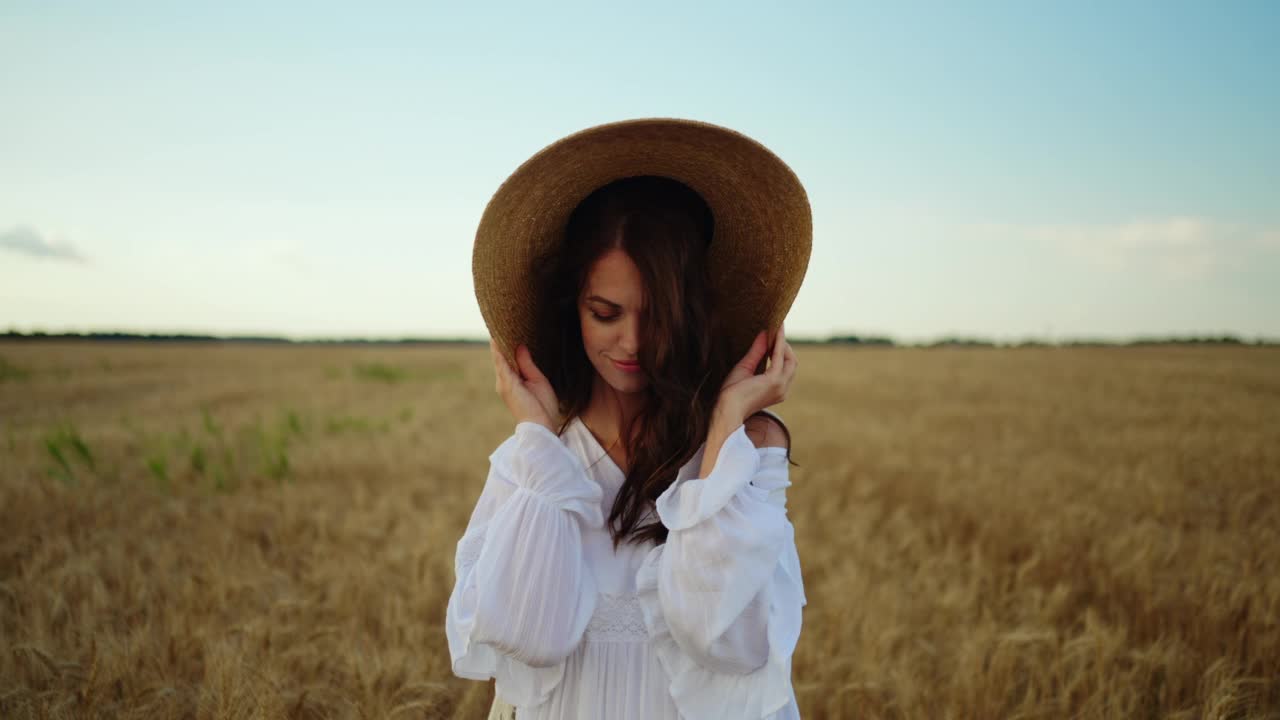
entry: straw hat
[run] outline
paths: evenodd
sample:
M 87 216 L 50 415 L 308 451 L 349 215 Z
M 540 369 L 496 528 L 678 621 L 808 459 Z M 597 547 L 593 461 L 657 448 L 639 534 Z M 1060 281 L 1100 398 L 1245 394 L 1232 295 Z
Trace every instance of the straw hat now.
M 570 214 L 592 191 L 617 179 L 640 175 L 664 176 L 682 182 L 703 197 L 714 216 L 714 233 L 707 251 L 714 301 L 725 316 L 729 357 L 742 357 L 761 328 L 773 332 L 781 325 L 800 288 L 811 252 L 813 218 L 805 190 L 792 170 L 762 144 L 733 130 L 704 122 L 671 118 L 640 118 L 593 126 L 552 142 L 524 162 L 501 184 L 485 208 L 476 233 L 472 259 L 474 286 L 481 313 L 495 344 L 514 366 L 514 348 L 524 342 L 537 357 L 534 291 L 528 269 L 533 258 L 563 242 Z

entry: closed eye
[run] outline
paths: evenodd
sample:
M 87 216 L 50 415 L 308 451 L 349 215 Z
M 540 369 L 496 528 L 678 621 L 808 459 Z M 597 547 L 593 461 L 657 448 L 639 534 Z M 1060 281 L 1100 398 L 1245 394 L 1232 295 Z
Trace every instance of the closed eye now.
M 606 316 L 602 316 L 591 310 L 591 315 L 597 320 L 606 323 L 612 322 L 616 320 L 619 316 L 618 315 Z

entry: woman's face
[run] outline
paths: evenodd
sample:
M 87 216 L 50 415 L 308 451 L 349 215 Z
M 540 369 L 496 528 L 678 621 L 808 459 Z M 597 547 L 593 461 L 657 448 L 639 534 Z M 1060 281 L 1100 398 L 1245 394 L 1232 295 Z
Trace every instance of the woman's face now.
M 599 376 L 619 393 L 633 393 L 643 389 L 648 383 L 636 364 L 637 360 L 640 314 L 644 309 L 641 305 L 643 298 L 642 278 L 634 262 L 621 249 L 612 249 L 601 256 L 589 271 L 584 290 L 579 300 L 579 311 L 584 349 Z

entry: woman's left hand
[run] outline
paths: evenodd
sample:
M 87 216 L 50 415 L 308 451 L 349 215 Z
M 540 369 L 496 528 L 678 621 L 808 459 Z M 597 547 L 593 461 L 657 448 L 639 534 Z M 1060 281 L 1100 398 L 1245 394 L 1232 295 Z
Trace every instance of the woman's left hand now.
M 761 374 L 755 374 L 755 369 L 768 350 L 766 333 L 762 330 L 756 337 L 747 353 L 731 370 L 722 386 L 716 405 L 716 412 L 732 424 L 739 424 L 756 412 L 785 400 L 798 366 L 796 355 L 784 336 L 783 323 L 776 334 L 768 367 Z

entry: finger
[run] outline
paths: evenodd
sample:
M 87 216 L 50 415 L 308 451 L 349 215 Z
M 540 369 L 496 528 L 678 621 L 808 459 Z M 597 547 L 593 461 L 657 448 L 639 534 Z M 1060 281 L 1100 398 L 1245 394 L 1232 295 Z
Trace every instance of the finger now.
M 739 363 L 740 366 L 752 371 L 757 366 L 767 350 L 767 337 L 765 331 L 760 331 L 756 336 L 746 354 Z
M 506 363 L 513 376 L 522 380 L 524 379 L 524 375 L 520 366 L 519 349 L 518 344 L 513 351 L 512 359 L 503 358 Z
M 491 338 L 490 342 L 491 352 L 491 358 L 493 363 L 495 378 L 495 390 L 502 394 L 506 385 L 506 373 L 504 368 L 502 367 L 501 356 Z
M 779 364 L 781 368 L 779 375 L 779 381 L 782 386 L 784 394 L 790 385 L 798 367 L 798 360 L 789 343 L 783 342 L 783 355 L 782 360 Z
M 780 368 L 777 376 L 777 380 L 782 387 L 784 391 L 789 384 L 794 373 L 794 364 L 784 356 L 783 361 L 779 363 Z
M 793 352 L 788 349 L 784 359 L 784 372 L 788 385 L 794 377 L 798 369 L 798 360 Z
M 508 380 L 515 374 L 506 358 L 501 351 L 495 348 L 495 364 L 499 373 L 506 379 Z
M 786 344 L 783 336 L 783 332 L 781 326 L 775 336 L 771 357 L 769 371 L 776 376 L 781 372 Z
M 522 344 L 517 347 L 516 357 L 521 373 L 524 377 L 535 380 L 545 380 L 545 378 L 534 362 L 530 352 L 526 346 Z
M 501 374 L 501 368 L 499 362 L 499 354 L 494 342 L 491 337 L 489 344 L 491 355 L 491 362 L 492 362 L 496 373 Z

